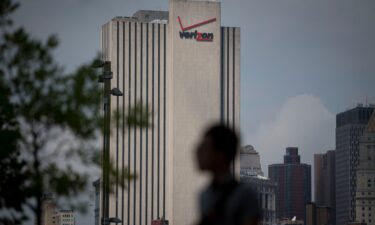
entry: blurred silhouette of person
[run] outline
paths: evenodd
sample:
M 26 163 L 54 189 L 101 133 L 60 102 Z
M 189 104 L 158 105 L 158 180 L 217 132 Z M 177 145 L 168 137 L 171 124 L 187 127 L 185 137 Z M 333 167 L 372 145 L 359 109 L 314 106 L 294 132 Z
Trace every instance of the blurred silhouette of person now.
M 236 156 L 239 142 L 237 135 L 234 131 L 223 125 L 218 124 L 211 127 L 206 131 L 196 150 L 196 153 L 199 169 L 209 173 L 211 177 L 211 184 L 203 190 L 199 197 L 200 210 L 201 214 L 201 218 L 198 224 L 201 225 L 256 225 L 261 219 L 261 209 L 258 202 L 257 195 L 248 185 L 238 182 L 233 176 L 230 168 Z

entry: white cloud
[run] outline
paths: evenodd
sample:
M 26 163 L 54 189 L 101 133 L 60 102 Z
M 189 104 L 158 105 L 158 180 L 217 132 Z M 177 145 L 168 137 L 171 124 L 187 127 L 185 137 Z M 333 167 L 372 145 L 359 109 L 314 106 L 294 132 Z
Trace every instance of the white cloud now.
M 334 148 L 335 142 L 335 115 L 329 111 L 327 109 L 319 98 L 311 95 L 301 95 L 295 97 L 289 98 L 282 106 L 272 119 L 261 124 L 257 132 L 251 137 L 244 138 L 251 141 L 249 144 L 252 144 L 260 154 L 261 158 L 263 171 L 267 174 L 269 164 L 276 163 L 282 163 L 286 147 L 293 146 L 299 147 L 299 153 L 301 156 L 301 162 L 313 165 L 313 155 L 316 153 L 321 153 Z

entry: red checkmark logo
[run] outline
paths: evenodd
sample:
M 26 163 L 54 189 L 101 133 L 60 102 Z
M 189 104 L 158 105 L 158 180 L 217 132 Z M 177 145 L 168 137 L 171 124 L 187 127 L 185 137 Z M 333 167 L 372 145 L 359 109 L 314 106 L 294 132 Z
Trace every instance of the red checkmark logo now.
M 212 18 L 198 23 L 185 27 L 182 24 L 181 18 L 178 15 L 178 20 L 182 31 L 186 31 L 194 28 L 197 27 L 210 23 L 216 21 L 216 18 Z

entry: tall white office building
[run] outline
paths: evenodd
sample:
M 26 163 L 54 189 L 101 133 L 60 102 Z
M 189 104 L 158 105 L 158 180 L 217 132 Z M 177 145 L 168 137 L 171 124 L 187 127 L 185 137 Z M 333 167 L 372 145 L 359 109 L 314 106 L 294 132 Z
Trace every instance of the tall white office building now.
M 133 128 L 111 120 L 110 155 L 115 168 L 120 172 L 126 172 L 126 168 L 137 175 L 137 179 L 130 181 L 125 177 L 116 177 L 116 184 L 109 198 L 108 217 L 120 218 L 124 224 L 134 225 L 149 224 L 157 218 L 164 218 L 174 225 L 191 224 L 198 219 L 197 195 L 207 180 L 206 176 L 198 172 L 194 161 L 195 157 L 194 148 L 204 129 L 214 122 L 221 122 L 239 131 L 240 114 L 240 29 L 235 27 L 221 27 L 221 4 L 216 1 L 170 0 L 169 12 L 153 11 L 139 11 L 131 17 L 117 17 L 103 25 L 101 34 L 103 59 L 110 62 L 113 75 L 111 82 L 111 88 L 117 87 L 123 92 L 124 96 L 110 98 L 111 111 L 123 111 L 129 115 L 129 108 L 139 105 L 139 112 L 151 112 L 150 118 L 151 128 Z M 235 174 L 239 174 L 239 163 L 234 163 Z M 103 202 L 101 202 L 101 213 L 103 213 Z M 120 186 L 124 182 L 126 189 Z

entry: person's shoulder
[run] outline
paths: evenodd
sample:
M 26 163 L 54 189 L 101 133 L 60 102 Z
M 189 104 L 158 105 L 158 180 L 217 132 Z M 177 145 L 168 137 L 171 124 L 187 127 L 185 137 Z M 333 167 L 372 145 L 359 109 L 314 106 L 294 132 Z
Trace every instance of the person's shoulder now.
M 240 182 L 238 185 L 236 192 L 236 197 L 239 211 L 243 213 L 240 216 L 241 224 L 245 223 L 245 221 L 249 221 L 253 219 L 255 219 L 255 221 L 259 221 L 261 219 L 262 215 L 261 207 L 260 207 L 257 193 L 250 184 Z
M 247 183 L 239 182 L 237 188 L 237 192 L 241 194 L 242 195 L 247 195 L 256 196 L 256 192 L 251 185 Z

